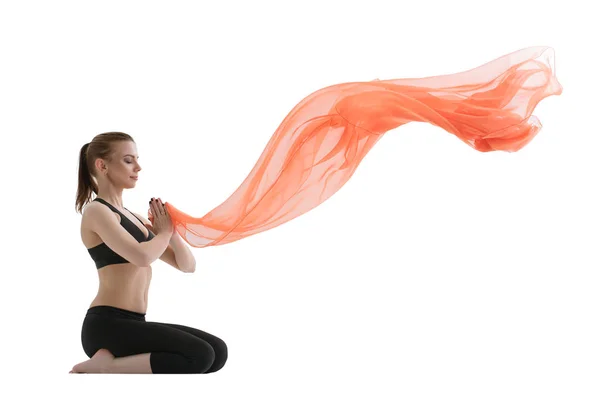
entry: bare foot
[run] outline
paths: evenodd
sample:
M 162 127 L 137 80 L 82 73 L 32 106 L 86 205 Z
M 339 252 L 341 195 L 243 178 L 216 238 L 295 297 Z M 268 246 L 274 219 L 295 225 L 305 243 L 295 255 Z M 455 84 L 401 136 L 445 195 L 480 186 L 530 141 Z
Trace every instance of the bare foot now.
M 112 362 L 115 357 L 109 350 L 105 349 L 99 349 L 90 359 L 81 363 L 75 365 L 69 373 L 109 373 L 109 366 Z

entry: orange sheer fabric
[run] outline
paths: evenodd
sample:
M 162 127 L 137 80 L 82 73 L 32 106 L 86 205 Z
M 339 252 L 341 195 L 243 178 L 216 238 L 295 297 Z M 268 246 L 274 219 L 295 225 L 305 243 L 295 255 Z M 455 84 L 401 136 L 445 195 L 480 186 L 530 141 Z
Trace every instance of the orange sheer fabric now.
M 540 121 L 530 113 L 544 97 L 561 94 L 562 90 L 554 72 L 554 50 L 549 47 L 530 47 L 509 54 L 465 72 L 424 78 L 379 80 L 336 84 L 312 93 L 291 110 L 272 137 L 249 175 L 229 198 L 202 217 L 193 217 L 179 210 L 170 203 L 165 203 L 177 231 L 190 246 L 203 247 L 227 244 L 273 228 L 305 213 L 327 200 L 347 182 L 368 152 L 386 132 L 409 122 L 426 122 L 442 128 L 479 152 L 498 151 L 516 152 L 530 142 L 542 127 Z

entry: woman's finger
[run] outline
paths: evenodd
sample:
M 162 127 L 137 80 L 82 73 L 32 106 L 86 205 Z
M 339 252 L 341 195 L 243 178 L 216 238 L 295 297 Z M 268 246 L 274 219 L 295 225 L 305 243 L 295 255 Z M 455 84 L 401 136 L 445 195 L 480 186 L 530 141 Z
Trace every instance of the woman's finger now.
M 150 205 L 153 216 L 154 214 L 155 216 L 159 214 L 159 212 L 156 204 L 156 200 L 154 199 L 150 201 Z

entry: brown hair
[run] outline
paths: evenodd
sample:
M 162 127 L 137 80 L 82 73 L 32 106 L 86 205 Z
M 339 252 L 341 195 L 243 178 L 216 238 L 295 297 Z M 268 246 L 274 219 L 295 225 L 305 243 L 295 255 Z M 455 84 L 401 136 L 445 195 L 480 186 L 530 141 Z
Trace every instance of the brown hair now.
M 91 142 L 82 146 L 79 157 L 78 185 L 76 197 L 76 212 L 82 213 L 83 206 L 91 200 L 91 191 L 98 195 L 98 188 L 92 177 L 95 173 L 94 162 L 98 157 L 111 163 L 113 155 L 113 150 L 112 143 L 123 141 L 130 141 L 135 142 L 131 136 L 125 133 L 119 132 L 108 132 L 96 135 Z

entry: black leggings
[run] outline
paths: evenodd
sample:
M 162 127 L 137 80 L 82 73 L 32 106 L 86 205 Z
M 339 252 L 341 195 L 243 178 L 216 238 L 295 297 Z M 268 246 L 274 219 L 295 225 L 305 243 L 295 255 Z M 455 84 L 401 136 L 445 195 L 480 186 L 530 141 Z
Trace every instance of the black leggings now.
M 90 358 L 101 348 L 107 349 L 116 357 L 121 357 L 145 353 L 150 353 L 150 363 L 153 374 L 178 373 L 209 373 L 217 371 L 223 367 L 227 359 L 227 347 L 224 341 L 217 337 L 197 329 L 180 325 L 156 322 L 147 322 L 144 314 L 110 306 L 92 306 L 87 312 L 82 327 L 81 338 L 84 351 Z

